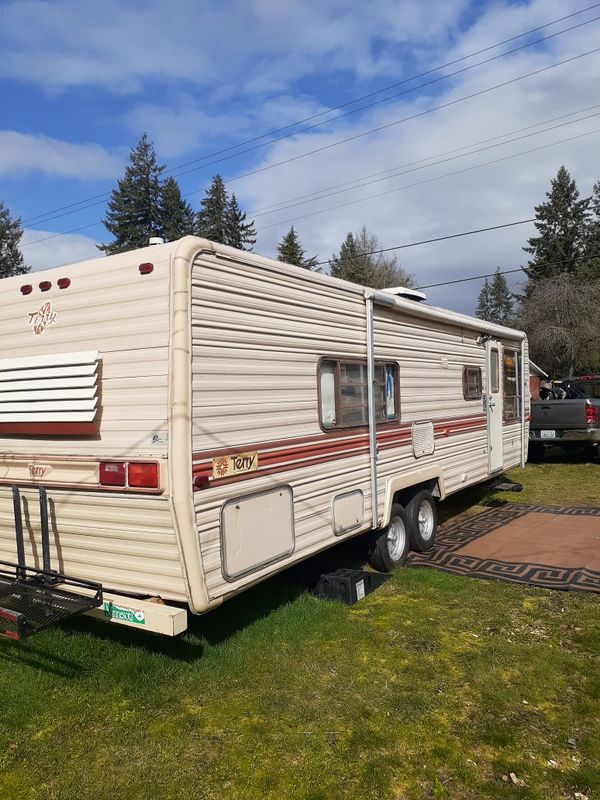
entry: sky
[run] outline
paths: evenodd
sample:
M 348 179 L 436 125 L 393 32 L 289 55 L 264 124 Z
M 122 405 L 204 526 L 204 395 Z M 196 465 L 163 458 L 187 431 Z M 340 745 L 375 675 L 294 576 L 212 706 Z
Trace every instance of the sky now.
M 533 0 L 526 2 L 403 0 L 153 0 L 0 0 L 0 198 L 23 223 L 23 254 L 34 271 L 97 256 L 96 244 L 111 239 L 102 224 L 108 196 L 125 169 L 130 150 L 146 131 L 160 159 L 196 210 L 212 175 L 219 173 L 258 228 L 256 252 L 274 257 L 279 240 L 293 224 L 308 255 L 328 259 L 349 232 L 366 226 L 385 248 L 396 247 L 401 264 L 424 286 L 521 266 L 526 261 L 522 248 L 535 229 L 529 223 L 407 248 L 415 242 L 532 218 L 560 165 L 564 163 L 585 195 L 600 177 L 600 51 L 600 7 L 589 0 Z M 426 289 L 430 303 L 473 313 L 481 280 Z M 522 278 L 508 276 L 515 290 Z

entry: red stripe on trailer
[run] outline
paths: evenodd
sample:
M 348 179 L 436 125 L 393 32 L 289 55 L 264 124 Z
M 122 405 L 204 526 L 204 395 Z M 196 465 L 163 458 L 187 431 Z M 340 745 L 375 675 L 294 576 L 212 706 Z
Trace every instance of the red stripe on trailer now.
M 32 436 L 40 435 L 59 436 L 77 436 L 96 435 L 98 430 L 97 422 L 0 422 L 0 434 L 6 434 Z

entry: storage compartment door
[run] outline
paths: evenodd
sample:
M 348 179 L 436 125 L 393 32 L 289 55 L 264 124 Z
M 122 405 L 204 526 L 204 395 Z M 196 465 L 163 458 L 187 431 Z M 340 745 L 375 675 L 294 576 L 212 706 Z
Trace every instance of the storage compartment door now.
M 285 486 L 276 489 L 249 495 L 225 502 L 221 514 L 221 547 L 223 576 L 229 581 L 234 581 L 242 577 L 290 555 L 294 549 L 294 532 L 293 495 L 291 487 Z

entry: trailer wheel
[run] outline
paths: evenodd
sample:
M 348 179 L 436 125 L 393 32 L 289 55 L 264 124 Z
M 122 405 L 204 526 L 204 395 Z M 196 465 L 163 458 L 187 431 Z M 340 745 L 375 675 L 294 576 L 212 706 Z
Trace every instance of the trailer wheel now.
M 427 490 L 421 490 L 414 495 L 406 506 L 406 512 L 409 520 L 411 535 L 411 543 L 414 549 L 420 552 L 426 552 L 434 546 L 437 530 L 437 511 L 435 501 L 431 493 Z
M 410 544 L 410 524 L 406 511 L 398 504 L 393 504 L 391 511 L 391 517 L 388 526 L 375 533 L 369 551 L 369 563 L 377 570 L 381 572 L 390 572 L 404 563 L 408 555 Z

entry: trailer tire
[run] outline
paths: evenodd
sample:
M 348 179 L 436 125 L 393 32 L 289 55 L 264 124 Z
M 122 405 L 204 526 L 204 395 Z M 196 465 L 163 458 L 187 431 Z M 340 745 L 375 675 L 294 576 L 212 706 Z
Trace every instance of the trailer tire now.
M 409 521 L 412 548 L 420 552 L 425 552 L 431 549 L 435 542 L 437 531 L 437 512 L 435 500 L 430 491 L 425 489 L 416 493 L 407 504 L 406 511 Z
M 387 527 L 375 532 L 369 550 L 369 561 L 375 570 L 382 572 L 390 572 L 403 565 L 406 560 L 410 547 L 410 524 L 406 511 L 398 504 L 392 505 L 390 521 Z

